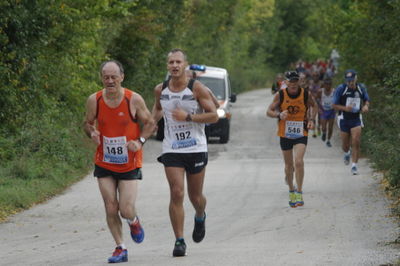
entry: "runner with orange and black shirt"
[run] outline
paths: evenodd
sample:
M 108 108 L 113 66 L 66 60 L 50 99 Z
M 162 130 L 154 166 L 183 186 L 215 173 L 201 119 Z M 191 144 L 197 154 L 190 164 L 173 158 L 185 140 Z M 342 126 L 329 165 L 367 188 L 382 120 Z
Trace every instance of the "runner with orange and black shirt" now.
M 299 86 L 299 74 L 295 71 L 289 71 L 284 74 L 287 81 L 288 87 L 275 95 L 272 102 L 267 109 L 267 117 L 278 118 L 278 135 L 280 138 L 280 144 L 285 164 L 285 170 L 286 178 L 289 188 L 289 205 L 292 207 L 303 206 L 304 204 L 302 193 L 303 192 L 304 168 L 304 163 L 303 159 L 305 154 L 308 137 L 308 130 L 314 128 L 315 118 L 318 108 L 309 91 Z M 297 189 L 295 190 L 293 179 L 294 171 L 295 170 Z

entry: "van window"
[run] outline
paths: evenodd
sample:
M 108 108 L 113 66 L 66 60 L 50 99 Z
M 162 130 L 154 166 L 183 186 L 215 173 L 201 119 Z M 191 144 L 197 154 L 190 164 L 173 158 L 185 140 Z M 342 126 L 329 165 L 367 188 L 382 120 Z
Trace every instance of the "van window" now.
M 211 89 L 211 90 L 216 97 L 220 100 L 224 100 L 226 96 L 225 95 L 225 80 L 223 79 L 213 78 L 200 76 L 196 78 L 198 80 L 204 84 L 206 86 Z

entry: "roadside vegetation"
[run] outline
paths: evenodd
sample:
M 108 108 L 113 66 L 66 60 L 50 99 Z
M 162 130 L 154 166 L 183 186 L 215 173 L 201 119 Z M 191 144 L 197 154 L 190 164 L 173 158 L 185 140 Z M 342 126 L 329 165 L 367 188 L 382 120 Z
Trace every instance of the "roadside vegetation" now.
M 400 175 L 400 137 L 399 128 L 400 88 L 400 29 L 398 25 L 400 14 L 400 0 L 367 1 L 301 0 L 234 0 L 220 1 L 198 0 L 155 1 L 89 0 L 60 0 L 52 1 L 8 0 L 0 2 L 0 220 L 5 220 L 9 215 L 52 197 L 86 175 L 92 166 L 93 147 L 83 133 L 82 126 L 85 102 L 89 95 L 101 88 L 98 67 L 103 60 L 116 59 L 122 62 L 126 69 L 124 85 L 142 94 L 151 108 L 154 86 L 165 78 L 165 55 L 171 48 L 180 47 L 187 51 L 191 63 L 220 66 L 228 69 L 231 74 L 233 89 L 236 93 L 270 85 L 276 73 L 286 70 L 289 64 L 300 59 L 311 61 L 320 58 L 328 58 L 332 49 L 336 48 L 341 56 L 337 82 L 341 82 L 344 68 L 357 68 L 361 82 L 366 84 L 372 99 L 370 112 L 367 116 L 362 148 L 377 170 L 384 173 L 387 190 L 394 199 L 399 199 Z

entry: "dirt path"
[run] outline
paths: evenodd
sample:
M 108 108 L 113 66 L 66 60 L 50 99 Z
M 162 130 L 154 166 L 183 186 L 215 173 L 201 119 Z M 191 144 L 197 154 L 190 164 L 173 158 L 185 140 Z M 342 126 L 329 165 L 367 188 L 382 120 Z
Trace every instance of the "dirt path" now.
M 276 134 L 276 120 L 265 118 L 265 111 L 272 98 L 268 90 L 259 90 L 239 95 L 233 109 L 233 122 L 231 126 L 231 140 L 227 145 L 209 144 L 210 158 L 204 190 L 208 200 L 207 236 L 201 244 L 195 244 L 191 239 L 194 211 L 185 198 L 186 217 L 185 228 L 188 256 L 181 258 L 171 258 L 174 241 L 168 215 L 169 193 L 162 166 L 154 160 L 160 151 L 160 142 L 151 139 L 146 145 L 145 154 L 144 179 L 139 186 L 138 210 L 146 232 L 145 241 L 138 246 L 129 239 L 128 227 L 124 224 L 125 241 L 129 251 L 129 262 L 122 265 L 378 265 L 391 262 L 399 258 L 399 248 L 391 244 L 399 234 L 398 222 L 390 217 L 389 204 L 385 199 L 366 160 L 360 161 L 360 176 L 351 176 L 349 167 L 344 166 L 338 140 L 333 140 L 334 148 L 327 148 L 320 139 L 310 138 L 305 161 L 304 207 L 292 209 L 288 206 L 288 191 L 283 179 L 283 164 Z M 105 222 L 103 204 L 94 178 L 90 175 L 64 193 L 46 203 L 14 216 L 6 223 L 0 224 L 0 265 L 104 265 L 114 246 L 112 239 Z

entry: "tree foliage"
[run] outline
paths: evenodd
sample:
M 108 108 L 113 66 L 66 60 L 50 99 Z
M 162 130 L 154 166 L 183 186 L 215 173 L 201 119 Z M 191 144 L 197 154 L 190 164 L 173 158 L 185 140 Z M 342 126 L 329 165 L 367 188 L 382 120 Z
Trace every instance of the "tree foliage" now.
M 334 17 L 338 24 L 343 26 L 337 28 L 338 39 L 337 43 L 343 57 L 343 62 L 346 67 L 356 68 L 362 81 L 369 85 L 369 93 L 371 97 L 371 111 L 366 117 L 366 136 L 363 140 L 365 149 L 377 168 L 385 171 L 391 184 L 395 186 L 400 186 L 400 168 L 399 162 L 400 147 L 395 144 L 400 142 L 400 135 L 398 131 L 400 118 L 398 110 L 400 106 L 400 53 L 398 48 L 400 44 L 400 29 L 398 25 L 400 14 L 400 1 L 396 0 L 374 1 L 363 0 L 352 3 L 345 7 L 335 7 L 341 10 Z

